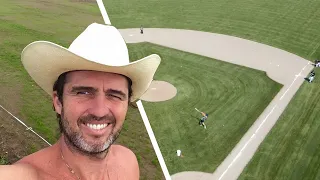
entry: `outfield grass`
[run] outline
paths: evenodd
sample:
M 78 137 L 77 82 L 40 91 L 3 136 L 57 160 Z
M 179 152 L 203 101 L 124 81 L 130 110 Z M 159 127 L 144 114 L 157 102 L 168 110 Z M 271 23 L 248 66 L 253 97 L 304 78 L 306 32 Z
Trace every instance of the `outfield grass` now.
M 299 180 L 303 179 L 314 180 L 320 179 L 320 142 L 319 140 L 320 134 L 320 81 L 319 77 L 315 77 L 315 80 L 311 83 L 305 82 L 299 90 L 278 121 L 259 148 L 241 175 L 239 179 L 243 180 L 268 179 L 282 179 Z M 320 68 L 315 70 L 316 74 L 320 74 Z
M 171 100 L 157 103 L 144 102 L 145 108 L 152 125 L 156 137 L 170 173 L 171 174 L 182 171 L 192 170 L 198 171 L 213 172 L 215 169 L 230 152 L 280 89 L 281 85 L 269 79 L 263 72 L 223 62 L 200 56 L 146 43 L 129 45 L 130 58 L 137 59 L 152 53 L 160 54 L 162 58 L 162 62 L 154 80 L 165 80 L 174 85 L 177 89 L 177 96 Z M 198 125 L 198 119 L 202 116 L 195 109 L 195 107 L 208 113 L 209 117 L 206 123 L 208 129 L 204 129 Z M 176 149 L 181 149 L 184 157 L 180 159 L 176 156 Z
M 102 20 L 101 14 L 98 11 L 98 6 L 94 3 L 86 3 L 59 1 L 33 1 L 17 0 L 13 1 L 9 0 L 0 0 L 0 50 L 0 60 L 1 64 L 0 69 L 0 88 L 1 92 L 0 99 L 0 104 L 12 112 L 30 126 L 37 132 L 51 143 L 55 143 L 58 137 L 58 124 L 55 118 L 55 114 L 52 109 L 51 99 L 47 94 L 36 85 L 23 68 L 20 58 L 20 54 L 23 48 L 28 44 L 37 40 L 47 40 L 68 47 L 71 42 L 83 31 L 86 26 L 93 22 Z M 130 108 L 128 114 L 128 118 L 125 122 L 121 136 L 116 143 L 123 144 L 133 150 L 137 156 L 140 165 L 141 173 L 141 179 L 164 179 L 162 172 L 142 121 L 137 109 Z M 30 147 L 20 147 L 25 148 L 30 153 L 38 150 L 36 145 L 30 142 Z M 9 162 L 11 160 L 0 158 L 0 164 Z M 21 126 L 18 122 L 16 126 Z
M 283 49 L 309 59 L 320 58 L 320 35 L 319 31 L 320 27 L 320 1 L 318 0 L 254 0 L 208 0 L 204 1 L 184 0 L 167 0 L 155 1 L 133 0 L 104 0 L 105 6 L 107 7 L 108 13 L 114 25 L 120 28 L 128 28 L 144 26 L 149 27 L 188 29 L 219 33 L 236 36 L 266 44 Z

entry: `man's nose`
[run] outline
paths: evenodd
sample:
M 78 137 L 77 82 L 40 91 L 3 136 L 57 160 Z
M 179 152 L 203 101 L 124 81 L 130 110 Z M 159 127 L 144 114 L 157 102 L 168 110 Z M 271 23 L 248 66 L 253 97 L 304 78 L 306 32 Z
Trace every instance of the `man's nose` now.
M 97 95 L 92 101 L 92 102 L 89 112 L 90 113 L 98 117 L 102 117 L 110 113 L 110 105 L 107 99 L 104 95 Z

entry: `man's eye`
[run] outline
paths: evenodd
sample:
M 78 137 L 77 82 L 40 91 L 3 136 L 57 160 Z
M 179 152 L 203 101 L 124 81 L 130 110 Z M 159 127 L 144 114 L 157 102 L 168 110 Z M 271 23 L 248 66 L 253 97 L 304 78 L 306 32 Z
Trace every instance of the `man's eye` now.
M 108 94 L 107 96 L 121 100 L 122 100 L 122 98 L 118 96 L 112 94 Z
M 86 95 L 91 94 L 89 92 L 85 91 L 80 91 L 76 93 L 79 95 Z

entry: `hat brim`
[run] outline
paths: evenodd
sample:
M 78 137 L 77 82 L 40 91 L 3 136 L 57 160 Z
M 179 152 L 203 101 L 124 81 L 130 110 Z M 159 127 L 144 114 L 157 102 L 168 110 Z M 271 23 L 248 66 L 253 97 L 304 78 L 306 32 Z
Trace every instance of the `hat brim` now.
M 71 52 L 67 49 L 59 45 L 45 41 L 37 41 L 28 45 L 22 52 L 21 57 L 22 63 L 29 74 L 40 87 L 51 96 L 53 92 L 53 85 L 57 79 L 62 73 L 77 70 L 87 70 L 116 73 L 124 75 L 132 80 L 132 96 L 130 100 L 132 102 L 137 100 L 145 93 L 152 81 L 155 73 L 160 63 L 161 59 L 158 55 L 154 54 L 128 64 L 123 66 L 111 66 L 94 62 L 86 59 Z

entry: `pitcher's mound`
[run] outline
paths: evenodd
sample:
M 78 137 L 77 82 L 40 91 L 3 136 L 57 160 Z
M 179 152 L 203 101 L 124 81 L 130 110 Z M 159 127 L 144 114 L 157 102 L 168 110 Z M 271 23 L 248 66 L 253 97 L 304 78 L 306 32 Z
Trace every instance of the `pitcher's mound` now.
M 140 99 L 146 101 L 152 102 L 156 102 L 165 101 L 170 99 L 176 96 L 177 92 L 177 89 L 171 84 L 167 82 L 163 81 L 153 81 L 150 85 L 148 90 L 145 93 Z

